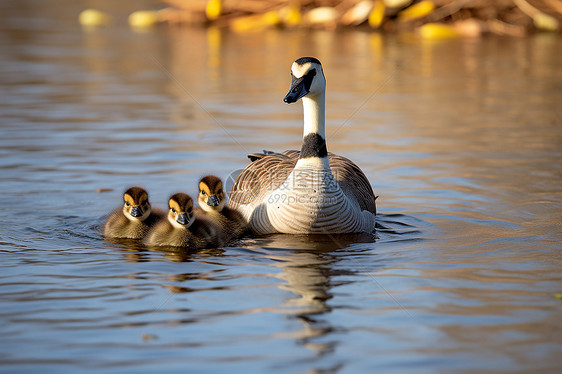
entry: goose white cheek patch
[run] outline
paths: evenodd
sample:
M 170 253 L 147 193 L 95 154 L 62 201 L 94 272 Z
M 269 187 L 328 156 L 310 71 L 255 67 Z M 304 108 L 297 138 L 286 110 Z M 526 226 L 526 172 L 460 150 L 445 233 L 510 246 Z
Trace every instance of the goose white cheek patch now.
M 291 69 L 292 73 L 295 78 L 299 78 L 303 77 L 310 68 L 312 63 L 308 62 L 306 64 L 300 65 L 296 63 L 293 63 Z

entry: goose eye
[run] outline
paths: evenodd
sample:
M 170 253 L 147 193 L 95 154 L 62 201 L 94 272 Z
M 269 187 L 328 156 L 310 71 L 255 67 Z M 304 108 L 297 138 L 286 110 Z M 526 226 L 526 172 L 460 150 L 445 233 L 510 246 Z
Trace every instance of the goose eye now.
M 203 189 L 201 192 L 202 195 L 206 195 L 206 193 Z
M 177 213 L 176 212 L 175 208 L 171 208 L 171 210 L 173 213 Z
M 125 202 L 126 207 L 127 206 L 128 206 L 132 205 L 128 202 Z

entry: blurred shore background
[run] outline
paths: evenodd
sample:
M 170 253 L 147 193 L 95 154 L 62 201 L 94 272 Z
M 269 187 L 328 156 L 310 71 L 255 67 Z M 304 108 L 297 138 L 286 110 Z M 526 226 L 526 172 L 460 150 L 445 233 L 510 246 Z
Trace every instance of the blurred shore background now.
M 340 28 L 359 28 L 384 32 L 414 31 L 424 38 L 476 37 L 488 33 L 521 37 L 536 32 L 557 32 L 561 31 L 562 13 L 562 2 L 557 0 L 347 0 L 340 1 L 330 0 L 162 0 L 155 4 L 155 9 L 136 11 L 129 16 L 129 23 L 134 27 L 140 29 L 159 23 L 174 25 L 203 25 L 230 29 L 236 32 L 257 32 L 270 28 L 308 28 L 333 30 Z M 80 22 L 87 26 L 96 26 L 110 23 L 112 18 L 101 10 L 92 8 L 84 11 L 80 16 Z

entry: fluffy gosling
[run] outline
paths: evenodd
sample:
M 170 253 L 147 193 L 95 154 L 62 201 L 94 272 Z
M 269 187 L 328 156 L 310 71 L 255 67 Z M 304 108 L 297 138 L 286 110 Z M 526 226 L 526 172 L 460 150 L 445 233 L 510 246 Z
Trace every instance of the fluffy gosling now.
M 219 226 L 227 243 L 242 236 L 246 232 L 248 227 L 241 213 L 226 206 L 226 194 L 224 193 L 222 180 L 214 175 L 208 175 L 200 180 L 199 185 L 199 190 L 198 201 L 200 208 L 196 210 L 197 214 L 205 216 L 209 218 Z
M 149 201 L 147 192 L 143 188 L 134 186 L 128 189 L 124 192 L 123 199 L 123 206 L 114 210 L 107 219 L 104 226 L 104 236 L 108 238 L 143 239 L 149 230 L 165 213 L 157 210 L 153 210 Z
M 168 204 L 169 208 L 167 219 L 160 220 L 148 233 L 143 243 L 148 246 L 159 246 L 180 247 L 192 249 L 215 248 L 223 245 L 223 239 L 219 228 L 211 221 L 203 217 L 196 216 L 193 207 L 193 201 L 191 197 L 184 193 L 176 193 L 170 197 Z

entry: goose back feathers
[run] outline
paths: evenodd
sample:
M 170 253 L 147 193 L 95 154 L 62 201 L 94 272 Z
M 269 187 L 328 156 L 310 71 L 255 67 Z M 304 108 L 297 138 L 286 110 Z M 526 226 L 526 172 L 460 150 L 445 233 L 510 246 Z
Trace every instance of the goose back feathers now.
M 287 180 L 294 170 L 302 152 L 295 150 L 288 150 L 282 153 L 278 153 L 267 151 L 263 153 L 253 153 L 248 156 L 252 161 L 236 179 L 230 194 L 229 206 L 240 211 L 249 223 L 251 228 L 258 233 L 264 234 L 276 232 L 280 232 L 266 224 L 257 224 L 254 208 L 269 200 L 273 202 L 284 199 L 289 200 L 290 196 L 276 196 L 271 193 L 277 191 L 283 193 L 283 184 L 288 188 Z M 327 156 L 334 179 L 345 196 L 350 200 L 356 203 L 358 211 L 365 211 L 376 215 L 376 199 L 371 186 L 366 176 L 354 162 L 342 156 L 329 152 Z M 333 231 L 327 231 L 324 226 L 308 230 L 304 229 L 300 233 L 336 233 Z M 325 178 L 328 176 L 318 173 L 317 178 Z M 372 229 L 356 231 L 361 232 L 373 231 Z M 345 218 L 337 215 L 339 219 Z M 313 221 L 311 226 L 315 226 Z

